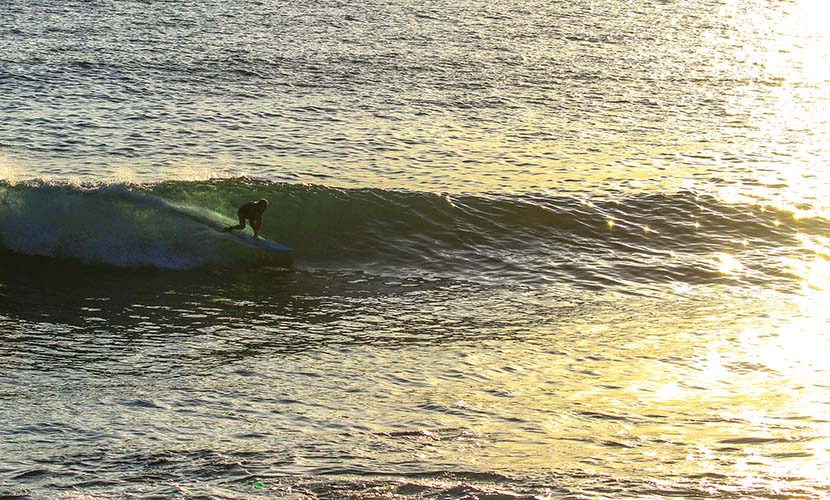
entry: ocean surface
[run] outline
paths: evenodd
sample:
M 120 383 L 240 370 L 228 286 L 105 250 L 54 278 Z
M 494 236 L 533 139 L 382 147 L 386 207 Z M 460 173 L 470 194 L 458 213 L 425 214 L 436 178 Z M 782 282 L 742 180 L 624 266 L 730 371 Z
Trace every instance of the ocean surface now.
M 830 5 L 821 0 L 358 0 L 88 0 L 1 0 L 0 5 L 0 499 L 397 499 L 474 500 L 698 498 L 717 499 L 829 499 L 830 495 Z M 254 248 L 246 235 L 216 230 L 235 221 L 238 205 L 264 197 L 270 200 L 261 235 L 293 249 L 290 269 L 284 255 Z

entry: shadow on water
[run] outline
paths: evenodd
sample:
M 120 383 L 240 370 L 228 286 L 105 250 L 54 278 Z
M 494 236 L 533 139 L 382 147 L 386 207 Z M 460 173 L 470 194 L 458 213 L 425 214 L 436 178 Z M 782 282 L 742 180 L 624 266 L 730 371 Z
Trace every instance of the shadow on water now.
M 475 286 L 450 280 L 377 276 L 354 271 L 343 272 L 264 269 L 225 269 L 170 271 L 89 266 L 47 258 L 3 254 L 0 274 L 0 333 L 4 346 L 0 351 L 0 365 L 4 356 L 28 364 L 30 369 L 47 370 L 61 365 L 107 373 L 129 371 L 168 371 L 172 369 L 208 370 L 218 365 L 253 356 L 284 355 L 334 346 L 369 344 L 393 347 L 408 344 L 466 340 L 498 331 L 498 323 L 484 329 L 485 317 L 473 322 L 468 311 L 461 313 L 465 299 L 477 302 Z M 443 304 L 451 296 L 460 309 L 448 310 Z M 442 310 L 443 318 L 430 314 L 432 310 Z

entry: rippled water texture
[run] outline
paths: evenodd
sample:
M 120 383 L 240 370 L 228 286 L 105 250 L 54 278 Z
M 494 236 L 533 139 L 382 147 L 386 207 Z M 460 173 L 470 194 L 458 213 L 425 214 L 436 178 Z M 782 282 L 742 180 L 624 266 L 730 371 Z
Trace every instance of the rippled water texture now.
M 557 190 L 577 193 L 664 188 L 722 180 L 744 184 L 766 196 L 783 186 L 797 192 L 798 201 L 829 191 L 825 169 L 830 147 L 827 35 L 821 20 L 827 9 L 821 1 L 540 2 L 466 2 L 152 2 L 5 2 L 2 11 L 2 143 L 19 176 L 95 179 L 113 177 L 151 181 L 200 175 L 241 173 L 278 180 L 319 182 L 348 187 L 397 187 L 436 192 Z
M 619 1 L 384 1 L 88 2 L 11 0 L 0 3 L 0 498 L 216 498 L 509 500 L 539 498 L 826 498 L 830 493 L 830 340 L 830 174 L 830 39 L 827 34 L 828 7 L 819 0 Z M 262 235 L 294 248 L 292 271 L 215 228 L 233 223 L 238 204 L 265 196 L 270 200 Z
M 534 495 L 560 498 L 670 496 L 692 497 L 821 498 L 827 491 L 826 363 L 827 339 L 811 324 L 794 319 L 811 307 L 776 293 L 737 294 L 721 287 L 671 300 L 580 296 L 530 288 L 479 286 L 455 282 L 372 278 L 357 274 L 306 273 L 231 276 L 226 273 L 142 275 L 44 267 L 40 272 L 3 272 L 0 398 L 4 398 L 1 484 L 8 493 L 66 498 L 74 493 L 227 498 L 247 498 L 255 494 L 281 498 L 528 498 Z

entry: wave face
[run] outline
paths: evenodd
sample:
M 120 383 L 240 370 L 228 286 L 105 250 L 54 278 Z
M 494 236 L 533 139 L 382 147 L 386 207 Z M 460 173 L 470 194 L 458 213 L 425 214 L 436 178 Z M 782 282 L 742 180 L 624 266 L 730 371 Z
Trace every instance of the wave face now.
M 12 253 L 121 267 L 148 267 L 164 269 L 189 269 L 207 266 L 219 266 L 239 263 L 251 265 L 262 261 L 262 252 L 243 244 L 231 235 L 219 232 L 210 217 L 202 217 L 183 208 L 174 206 L 140 186 L 114 185 L 91 187 L 34 182 L 16 185 L 0 184 L 0 247 Z
M 781 262 L 811 253 L 803 247 L 804 238 L 826 234 L 830 226 L 821 216 L 794 218 L 792 213 L 767 207 L 722 202 L 713 197 L 683 191 L 669 195 L 637 195 L 615 201 L 589 201 L 566 197 L 532 196 L 460 196 L 375 189 L 337 189 L 321 186 L 278 183 L 245 178 L 132 185 L 80 186 L 39 182 L 0 185 L 0 243 L 5 251 L 112 266 L 181 269 L 256 263 L 257 253 L 216 228 L 234 222 L 238 205 L 264 196 L 272 202 L 263 221 L 262 235 L 294 248 L 298 265 L 314 268 L 362 270 L 371 272 L 457 276 L 475 279 L 506 278 L 525 283 L 563 281 L 591 287 L 675 281 L 691 283 L 724 279 L 747 282 L 793 282 L 793 277 Z

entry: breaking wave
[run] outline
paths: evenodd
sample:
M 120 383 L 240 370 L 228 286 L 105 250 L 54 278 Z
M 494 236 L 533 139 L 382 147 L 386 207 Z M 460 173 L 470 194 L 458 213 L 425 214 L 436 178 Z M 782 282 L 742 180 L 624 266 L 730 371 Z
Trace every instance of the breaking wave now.
M 740 263 L 742 272 L 728 278 L 741 281 L 793 281 L 780 262 L 810 253 L 802 247 L 804 235 L 820 238 L 830 230 L 830 222 L 819 216 L 795 218 L 791 212 L 758 205 L 728 203 L 691 192 L 631 196 L 617 201 L 595 201 L 551 196 L 467 196 L 375 189 L 339 189 L 316 185 L 285 184 L 246 178 L 199 181 L 174 181 L 140 185 L 128 184 L 82 185 L 36 181 L 14 184 L 0 183 L 0 248 L 8 252 L 113 266 L 176 269 L 261 263 L 261 255 L 236 237 L 215 229 L 234 221 L 238 205 L 263 196 L 271 201 L 261 234 L 295 249 L 295 262 L 304 267 L 458 276 L 477 278 L 511 278 L 520 282 L 568 281 L 591 287 L 655 281 L 697 282 L 723 278 L 726 258 Z

